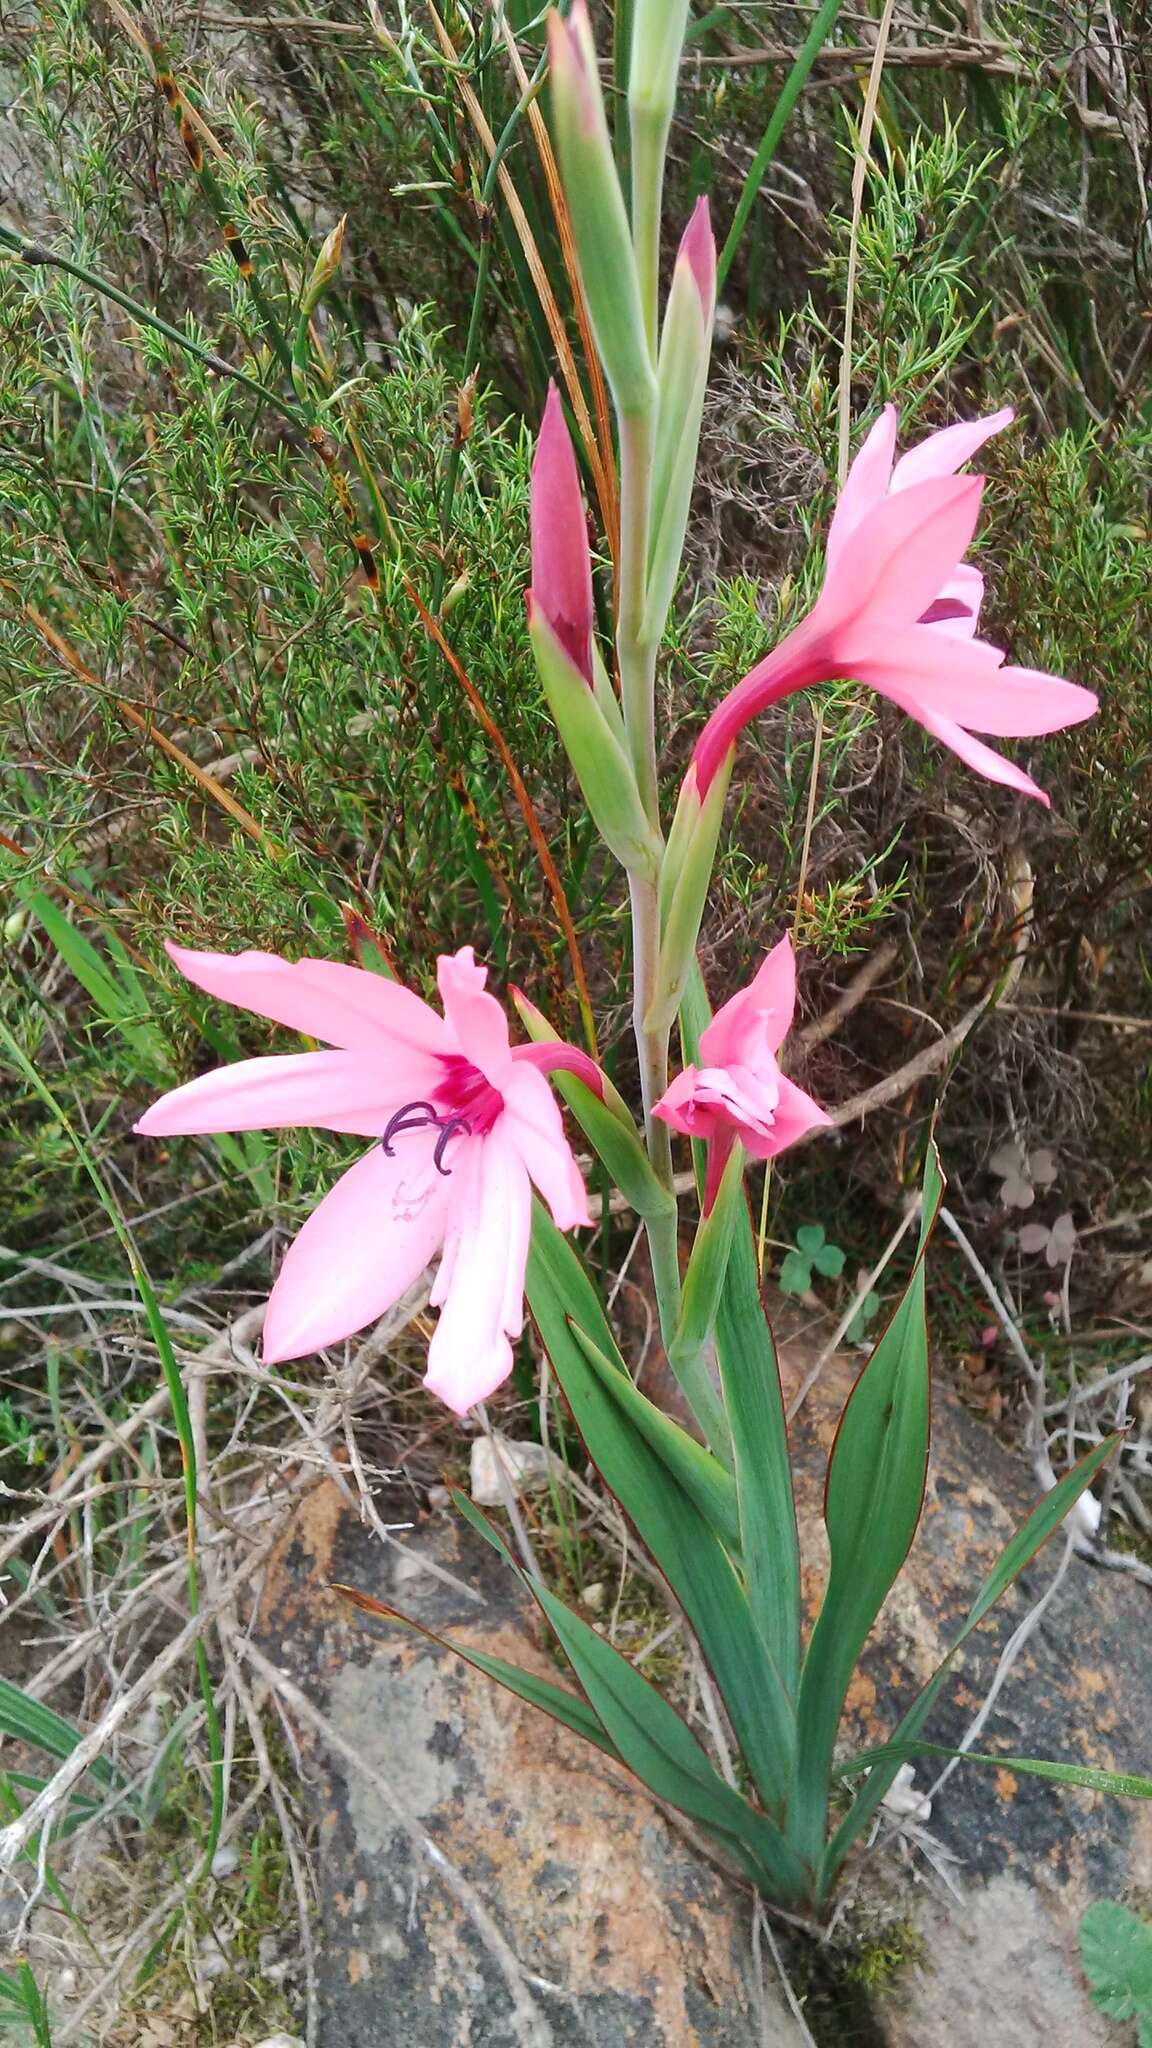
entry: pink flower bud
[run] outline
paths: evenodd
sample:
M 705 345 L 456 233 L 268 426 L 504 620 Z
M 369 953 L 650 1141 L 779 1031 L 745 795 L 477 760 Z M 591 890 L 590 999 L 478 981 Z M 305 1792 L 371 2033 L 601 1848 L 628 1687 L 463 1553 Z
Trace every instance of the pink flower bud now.
M 711 226 L 708 199 L 703 194 L 698 200 L 682 237 L 677 258 L 677 265 L 686 264 L 697 287 L 700 299 L 706 334 L 710 338 L 714 315 L 717 265 L 715 241 Z
M 551 384 L 538 439 L 531 480 L 531 586 L 528 599 L 530 611 L 537 607 L 558 642 L 591 688 L 593 678 L 591 648 L 593 613 L 591 562 L 583 500 L 577 466 L 557 389 Z

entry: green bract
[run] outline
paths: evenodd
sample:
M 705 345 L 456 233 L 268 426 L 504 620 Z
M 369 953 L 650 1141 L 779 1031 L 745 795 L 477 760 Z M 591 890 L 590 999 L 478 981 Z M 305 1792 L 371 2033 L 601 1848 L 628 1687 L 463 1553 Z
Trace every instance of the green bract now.
M 627 870 L 656 880 L 662 850 L 641 804 L 632 765 L 591 687 L 579 672 L 538 610 L 534 610 L 529 629 L 537 667 L 548 704 L 589 809 L 605 842 Z
M 619 412 L 626 416 L 647 416 L 654 406 L 656 390 L 652 358 L 646 334 L 635 255 L 606 119 L 593 40 L 585 6 L 576 5 L 566 23 L 554 11 L 549 18 L 552 102 L 558 153 L 579 258 L 581 278 L 603 367 Z

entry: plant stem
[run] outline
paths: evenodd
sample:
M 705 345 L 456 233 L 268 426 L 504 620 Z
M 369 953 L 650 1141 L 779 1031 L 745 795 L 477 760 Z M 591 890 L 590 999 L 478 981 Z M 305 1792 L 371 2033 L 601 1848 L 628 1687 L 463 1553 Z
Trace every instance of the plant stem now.
M 297 407 L 211 350 L 206 348 L 121 290 L 107 279 L 79 264 L 64 254 L 0 226 L 0 246 L 8 249 L 29 267 L 53 267 L 71 276 L 129 312 L 140 324 L 150 328 L 217 373 L 242 385 L 298 423 L 307 426 L 308 422 Z
M 655 993 L 659 953 L 659 912 L 657 887 L 643 876 L 629 876 L 632 917 L 634 1002 L 633 1025 L 639 1063 L 647 1148 L 652 1166 L 662 1185 L 672 1193 L 673 1175 L 670 1128 L 651 1113 L 666 1088 L 668 1077 L 668 1034 L 663 1031 L 653 1032 L 645 1027 Z M 673 1199 L 666 1212 L 647 1218 L 645 1223 L 662 1336 L 666 1348 L 670 1346 L 679 1320 L 680 1292 L 677 1207 Z
M 659 828 L 656 764 L 654 691 L 656 648 L 642 641 L 647 580 L 650 496 L 654 422 L 651 414 L 624 416 L 620 421 L 620 483 L 621 537 L 619 570 L 617 640 L 623 714 L 641 798 L 649 818 Z

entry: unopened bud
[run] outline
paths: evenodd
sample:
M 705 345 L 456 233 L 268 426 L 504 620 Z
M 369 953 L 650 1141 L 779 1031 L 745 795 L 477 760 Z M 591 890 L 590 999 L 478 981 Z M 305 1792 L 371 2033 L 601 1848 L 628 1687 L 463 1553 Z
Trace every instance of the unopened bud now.
M 341 268 L 344 235 L 347 215 L 340 218 L 323 242 L 304 293 L 301 308 L 302 315 L 309 318 L 324 293 Z

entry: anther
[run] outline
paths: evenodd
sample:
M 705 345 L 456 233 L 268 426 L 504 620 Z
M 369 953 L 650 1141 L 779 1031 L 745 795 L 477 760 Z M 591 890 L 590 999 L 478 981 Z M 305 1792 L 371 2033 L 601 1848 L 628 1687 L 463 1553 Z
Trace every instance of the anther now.
M 471 1135 L 471 1123 L 463 1116 L 451 1116 L 444 1120 L 434 1149 L 433 1162 L 436 1169 L 440 1174 L 447 1177 L 452 1169 L 442 1163 L 444 1152 L 449 1140 L 457 1133 Z
M 440 1119 L 434 1103 L 418 1100 L 405 1105 L 391 1117 L 380 1140 L 382 1150 L 387 1157 L 393 1157 L 392 1139 L 403 1130 L 426 1128 L 430 1125 L 439 1125 Z

